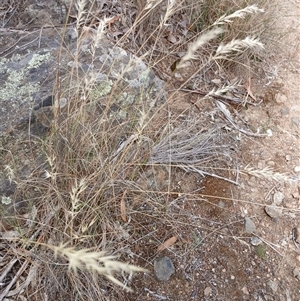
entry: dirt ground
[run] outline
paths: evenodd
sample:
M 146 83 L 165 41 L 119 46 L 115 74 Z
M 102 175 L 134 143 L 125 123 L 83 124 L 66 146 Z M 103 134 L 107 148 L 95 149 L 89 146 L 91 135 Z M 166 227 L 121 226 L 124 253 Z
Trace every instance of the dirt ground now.
M 278 41 L 266 49 L 268 56 L 267 61 L 256 65 L 252 77 L 252 92 L 259 99 L 263 100 L 259 106 L 240 109 L 239 115 L 249 127 L 271 130 L 272 135 L 263 138 L 251 137 L 243 135 L 236 137 L 237 161 L 241 169 L 247 165 L 259 170 L 269 167 L 280 173 L 285 173 L 295 180 L 289 182 L 279 181 L 254 176 L 240 175 L 238 186 L 210 177 L 202 178 L 195 174 L 173 169 L 170 183 L 168 170 L 162 168 L 155 171 L 156 175 L 157 188 L 168 192 L 167 205 L 161 202 L 161 207 L 146 201 L 141 205 L 139 201 L 133 202 L 131 226 L 139 232 L 125 239 L 126 243 L 121 245 L 125 254 L 123 259 L 133 264 L 137 264 L 150 270 L 150 273 L 136 274 L 129 283 L 135 292 L 131 293 L 121 290 L 106 290 L 104 294 L 108 300 L 172 300 L 176 301 L 195 300 L 215 300 L 300 301 L 300 189 L 299 181 L 300 173 L 300 88 L 300 2 L 290 0 L 280 4 L 278 19 L 282 32 Z M 175 267 L 175 272 L 167 282 L 160 282 L 153 275 L 153 263 L 156 257 L 169 256 Z M 192 105 L 186 98 L 171 108 L 175 112 L 189 110 Z M 173 236 L 177 237 L 177 242 L 162 252 L 157 252 L 157 247 Z M 166 210 L 166 219 L 160 220 L 156 212 Z M 267 214 L 266 208 L 269 204 L 275 207 L 275 213 Z M 250 222 L 253 230 L 246 232 L 245 220 Z M 0 47 L 0 53 L 6 51 Z

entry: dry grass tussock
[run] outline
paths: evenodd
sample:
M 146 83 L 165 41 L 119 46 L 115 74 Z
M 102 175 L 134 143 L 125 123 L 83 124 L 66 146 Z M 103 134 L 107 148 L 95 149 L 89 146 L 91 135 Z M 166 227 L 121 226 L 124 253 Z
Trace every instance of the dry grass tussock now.
M 159 134 L 152 131 L 155 115 L 148 116 L 149 112 L 141 110 L 135 113 L 134 119 L 118 122 L 110 117 L 108 109 L 104 109 L 96 114 L 90 100 L 96 80 L 80 72 L 75 63 L 70 76 L 70 82 L 55 86 L 56 95 L 70 99 L 63 113 L 58 107 L 46 138 L 38 140 L 46 160 L 29 178 L 18 183 L 24 190 L 24 194 L 32 203 L 32 211 L 37 210 L 31 218 L 28 228 L 21 236 L 22 245 L 35 259 L 40 268 L 37 272 L 40 277 L 36 285 L 50 295 L 67 296 L 71 300 L 88 300 L 105 299 L 112 287 L 107 279 L 120 286 L 127 288 L 132 279 L 131 272 L 145 272 L 143 268 L 137 267 L 136 254 L 132 256 L 130 265 L 116 260 L 116 255 L 105 254 L 123 254 L 127 248 L 122 242 L 129 238 L 130 220 L 125 201 L 138 195 L 155 202 L 155 197 L 139 183 L 140 174 L 154 165 L 161 165 L 178 167 L 184 170 L 223 178 L 222 174 L 218 174 L 218 166 L 227 167 L 233 159 L 230 150 L 230 142 L 221 127 L 211 129 L 205 128 L 201 122 L 192 117 L 189 122 L 173 127 L 170 120 L 166 120 L 165 127 Z M 168 1 L 147 1 L 132 26 L 117 43 L 126 45 L 126 39 L 138 32 L 138 24 L 143 24 L 143 19 L 150 19 L 149 28 L 155 27 L 149 35 L 138 45 L 138 36 L 135 41 L 141 50 L 145 50 L 144 55 L 150 66 L 155 66 L 162 56 L 156 54 L 168 29 L 182 12 L 190 25 L 185 36 L 176 36 L 176 41 L 167 54 L 163 54 L 164 60 L 180 51 L 185 51 L 178 61 L 176 71 L 185 70 L 189 62 L 198 63 L 197 74 L 213 68 L 220 68 L 221 62 L 234 60 L 238 55 L 250 53 L 264 47 L 258 37 L 263 31 L 264 17 L 263 8 L 268 9 L 269 1 L 259 1 L 262 6 L 249 3 L 245 5 L 243 1 L 209 1 L 189 1 L 184 2 Z M 78 49 L 87 30 L 91 31 L 93 40 L 91 51 L 92 55 L 105 34 L 112 19 L 108 17 L 99 20 L 97 28 L 87 28 L 86 20 L 92 20 L 95 2 L 79 0 L 74 2 L 77 10 L 76 28 L 78 35 Z M 163 10 L 158 21 L 150 11 Z M 114 86 L 107 101 L 114 104 Z M 258 13 L 261 23 L 251 23 Z M 156 47 L 151 48 L 147 42 L 154 39 Z M 186 84 L 193 79 L 192 75 L 185 80 Z M 278 174 L 270 174 L 270 178 L 278 178 Z M 247 173 L 254 174 L 254 170 L 247 169 Z M 167 108 L 167 103 L 156 112 Z M 50 278 L 49 282 L 44 280 L 45 275 Z M 75 53 L 74 62 L 79 61 Z M 171 100 L 176 91 L 169 95 Z M 225 178 L 235 183 L 235 179 Z M 55 252 L 49 254 L 49 248 Z M 269 170 L 262 173 L 269 174 Z

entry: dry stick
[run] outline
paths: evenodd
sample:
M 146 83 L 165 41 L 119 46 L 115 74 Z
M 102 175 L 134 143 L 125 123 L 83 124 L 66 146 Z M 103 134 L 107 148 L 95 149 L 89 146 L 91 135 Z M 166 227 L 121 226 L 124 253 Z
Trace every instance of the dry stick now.
M 1 301 L 5 298 L 7 294 L 10 290 L 11 288 L 21 275 L 27 267 L 29 263 L 26 259 L 25 261 L 12 280 L 7 286 L 0 296 L 0 301 Z
M 234 122 L 231 117 L 229 112 L 225 106 L 221 101 L 216 100 L 216 104 L 219 110 L 223 113 L 225 117 L 235 129 L 244 134 L 249 136 L 258 137 L 266 137 L 269 135 L 265 134 L 253 133 L 239 128 Z
M 261 104 L 262 103 L 262 99 L 259 103 L 256 104 L 252 102 L 247 101 L 245 102 L 239 99 L 240 98 L 235 98 L 222 95 L 218 95 L 210 94 L 207 92 L 202 91 L 198 90 L 193 90 L 182 88 L 184 89 L 180 89 L 180 91 L 192 93 L 198 94 L 202 96 L 209 96 L 218 100 L 219 99 L 226 101 L 229 101 L 235 103 L 244 103 L 249 104 L 255 106 L 257 106 Z
M 0 282 L 1 284 L 4 278 L 5 278 L 8 273 L 12 268 L 14 265 L 18 260 L 19 259 L 16 259 L 12 260 L 6 268 L 4 272 L 0 275 Z

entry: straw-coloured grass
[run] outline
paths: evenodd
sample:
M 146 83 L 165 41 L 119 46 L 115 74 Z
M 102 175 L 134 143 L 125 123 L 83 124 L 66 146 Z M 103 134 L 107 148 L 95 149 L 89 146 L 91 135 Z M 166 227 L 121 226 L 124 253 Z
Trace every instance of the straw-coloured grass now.
M 31 198 L 38 212 L 31 222 L 35 227 L 29 229 L 22 239 L 29 253 L 38 254 L 40 267 L 48 266 L 49 278 L 62 279 L 70 286 L 70 300 L 86 300 L 105 299 L 103 292 L 108 285 L 107 280 L 129 290 L 123 275 L 135 272 L 142 273 L 147 270 L 134 264 L 127 264 L 117 258 L 115 254 L 122 254 L 123 242 L 131 235 L 130 220 L 127 215 L 125 197 L 134 199 L 137 195 L 154 202 L 152 192 L 146 191 L 139 182 L 141 172 L 155 165 L 164 165 L 170 167 L 179 167 L 185 171 L 198 173 L 202 176 L 209 175 L 235 183 L 235 179 L 227 177 L 217 171 L 233 164 L 230 141 L 222 126 L 204 127 L 203 122 L 194 118 L 173 128 L 167 119 L 164 125 L 165 131 L 160 131 L 159 136 L 152 131 L 156 113 L 167 108 L 168 101 L 154 112 L 139 108 L 132 119 L 120 122 L 110 115 L 106 107 L 99 113 L 93 105 L 93 92 L 98 78 L 83 73 L 78 66 L 78 55 L 87 37 L 92 40 L 91 55 L 91 65 L 95 59 L 96 49 L 107 32 L 107 28 L 114 25 L 112 17 L 104 17 L 98 20 L 97 27 L 89 26 L 88 21 L 98 19 L 93 14 L 92 6 L 97 4 L 85 0 L 71 1 L 76 8 L 77 51 L 74 55 L 74 61 L 67 81 L 55 86 L 57 95 L 71 99 L 64 109 L 54 108 L 53 120 L 45 138 L 34 141 L 43 151 L 44 162 L 28 179 L 20 181 L 25 195 Z M 183 2 L 170 1 L 164 6 L 161 18 L 157 19 L 151 12 L 158 8 L 162 1 L 146 1 L 144 7 L 140 8 L 131 26 L 118 41 L 118 45 L 126 45 L 126 38 L 136 41 L 138 48 L 151 67 L 156 65 L 183 49 L 185 53 L 179 57 L 175 72 L 186 71 L 190 62 L 200 64 L 181 85 L 190 84 L 195 74 L 205 74 L 206 70 L 219 70 L 222 60 L 232 61 L 239 54 L 263 49 L 263 45 L 256 32 L 252 33 L 250 26 L 244 37 L 240 32 L 233 36 L 235 22 L 257 14 L 263 19 L 263 10 L 254 4 L 233 10 L 231 1 L 186 1 L 185 9 L 191 25 L 187 30 L 186 37 L 179 36 L 166 55 L 157 55 L 157 49 L 161 46 L 169 25 L 171 26 L 176 14 L 181 15 Z M 268 177 L 282 181 L 285 177 L 266 169 L 261 172 L 248 168 L 244 171 L 252 175 Z M 115 84 L 107 88 L 109 93 L 108 103 L 114 104 L 114 94 L 122 77 L 131 67 L 127 66 L 121 71 Z M 78 271 L 90 272 L 89 284 L 97 289 L 88 296 L 79 293 L 84 291 L 88 294 Z M 149 19 L 149 28 L 154 30 L 138 42 L 138 37 L 133 37 L 138 31 L 138 27 Z M 230 86 L 217 90 L 212 87 L 205 97 L 224 95 L 234 88 Z M 51 282 L 37 289 L 52 290 L 60 294 L 60 283 Z M 209 14 L 212 3 L 220 8 L 214 16 Z M 14 180 L 15 176 L 11 167 L 7 165 L 7 173 L 10 180 Z M 197 10 L 198 3 L 202 9 L 206 7 L 207 16 Z M 171 101 L 179 89 L 169 95 Z M 53 250 L 56 256 L 48 253 L 49 248 Z M 94 274 L 105 276 L 99 280 Z M 56 269 L 63 259 L 62 267 Z M 41 268 L 39 276 L 46 270 Z M 121 219 L 125 223 L 120 225 Z M 148 43 L 154 40 L 154 44 Z

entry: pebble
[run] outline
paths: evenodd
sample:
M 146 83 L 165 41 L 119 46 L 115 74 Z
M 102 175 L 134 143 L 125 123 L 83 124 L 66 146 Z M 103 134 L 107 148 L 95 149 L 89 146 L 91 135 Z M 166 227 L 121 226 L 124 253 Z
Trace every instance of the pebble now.
M 294 268 L 293 273 L 294 277 L 297 277 L 300 273 L 300 272 L 299 268 L 295 267 L 297 268 Z
M 256 227 L 254 223 L 249 217 L 245 217 L 245 223 L 244 221 L 245 227 L 245 232 L 248 233 L 252 233 L 256 231 Z
M 278 191 L 276 191 L 273 196 L 273 204 L 276 205 L 280 205 L 284 199 L 284 194 L 282 192 Z
M 267 284 L 267 286 L 271 289 L 274 294 L 277 292 L 278 286 L 277 282 L 270 280 L 269 280 Z
M 300 272 L 299 268 L 295 267 L 297 268 L 294 268 L 293 273 L 294 277 L 299 280 L 300 280 Z
M 247 287 L 244 286 L 242 289 L 242 291 L 245 295 L 249 295 L 249 291 L 248 291 Z
M 299 199 L 299 192 L 298 191 L 292 194 L 293 198 L 298 199 Z
M 266 206 L 265 209 L 265 211 L 271 218 L 276 219 L 282 215 L 282 210 L 281 208 L 277 208 L 273 206 Z
M 256 246 L 260 245 L 262 242 L 262 240 L 260 238 L 256 237 L 252 237 L 250 240 L 251 245 Z
M 206 287 L 204 290 L 204 294 L 206 297 L 210 296 L 212 292 L 212 288 L 210 287 Z
M 171 275 L 175 273 L 175 268 L 173 263 L 169 257 L 165 256 L 163 257 L 154 259 L 154 273 L 156 277 L 159 281 L 167 281 L 170 279 Z
M 293 123 L 297 126 L 299 126 L 299 117 L 292 117 L 291 119 L 292 123 Z
M 300 170 L 300 166 L 295 166 L 294 169 L 295 172 L 299 172 Z
M 286 161 L 290 161 L 292 157 L 290 156 L 292 155 L 286 155 L 285 157 Z
M 285 116 L 289 115 L 290 111 L 288 107 L 284 107 L 279 111 L 281 112 L 281 116 Z
M 281 93 L 278 93 L 275 97 L 275 101 L 278 103 L 285 103 L 287 100 L 287 96 Z
M 300 244 L 300 227 L 295 227 L 294 230 L 295 234 L 294 232 L 296 242 L 299 244 Z

